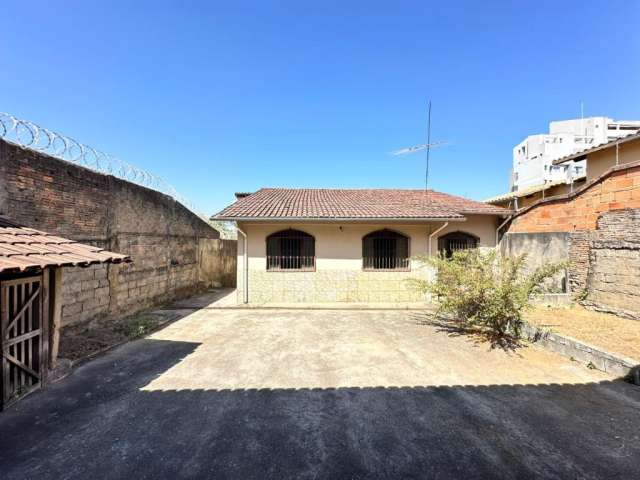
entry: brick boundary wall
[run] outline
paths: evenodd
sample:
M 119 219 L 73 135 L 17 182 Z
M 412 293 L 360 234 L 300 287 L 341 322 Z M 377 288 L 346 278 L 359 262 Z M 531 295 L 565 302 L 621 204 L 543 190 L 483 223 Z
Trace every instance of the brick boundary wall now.
M 532 233 L 537 232 L 566 232 L 595 230 L 597 221 L 600 214 L 607 211 L 628 208 L 640 208 L 640 163 L 636 163 L 615 167 L 600 177 L 580 188 L 571 194 L 548 198 L 523 209 L 516 214 L 508 230 L 513 233 L 518 232 Z
M 573 232 L 569 234 L 568 271 L 568 275 L 569 291 L 579 298 L 584 296 L 587 285 L 587 281 L 589 269 L 590 237 L 590 232 L 582 231 L 580 232 Z
M 505 233 L 511 235 L 518 234 L 541 235 L 564 232 L 568 233 L 569 289 L 585 306 L 631 318 L 640 318 L 640 213 L 640 161 L 611 168 L 599 177 L 570 194 L 544 199 L 516 213 Z
M 131 314 L 150 307 L 197 293 L 211 286 L 235 286 L 236 256 L 236 240 L 219 240 L 219 233 L 203 220 L 167 195 L 106 175 L 0 140 L 0 214 L 27 226 L 132 256 L 133 263 L 120 265 L 97 265 L 86 268 L 65 268 L 63 276 L 63 326 L 100 317 Z

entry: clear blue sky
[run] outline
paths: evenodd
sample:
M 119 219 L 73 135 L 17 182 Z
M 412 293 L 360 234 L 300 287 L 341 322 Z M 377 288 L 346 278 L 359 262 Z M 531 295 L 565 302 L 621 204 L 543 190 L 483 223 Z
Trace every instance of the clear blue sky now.
M 425 141 L 426 100 L 433 99 L 433 138 L 453 143 L 433 153 L 431 184 L 436 189 L 479 199 L 507 190 L 512 147 L 527 135 L 546 131 L 549 120 L 579 117 L 581 100 L 586 114 L 628 119 L 640 119 L 640 0 L 581 1 L 332 2 L 92 1 L 3 2 L 0 35 L 0 109 L 64 133 L 163 176 L 209 215 L 233 201 L 233 191 L 250 191 L 263 186 L 312 187 L 423 187 L 424 156 L 390 157 L 392 150 Z

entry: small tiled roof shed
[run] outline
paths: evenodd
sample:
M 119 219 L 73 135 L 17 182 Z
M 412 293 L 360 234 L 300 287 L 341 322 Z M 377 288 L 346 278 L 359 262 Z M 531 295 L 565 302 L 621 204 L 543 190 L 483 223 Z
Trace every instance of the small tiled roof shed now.
M 61 313 L 62 266 L 88 266 L 92 264 L 130 262 L 130 256 L 106 251 L 100 248 L 80 243 L 19 225 L 0 217 L 0 396 L 0 410 L 45 383 L 48 369 L 55 361 L 57 354 Z
M 87 266 L 94 264 L 107 262 L 116 263 L 130 261 L 130 257 L 120 254 L 106 251 L 100 248 L 83 244 L 33 229 L 17 225 L 6 219 L 0 218 L 0 273 L 13 272 L 21 272 L 34 269 L 43 269 L 47 267 L 76 266 Z

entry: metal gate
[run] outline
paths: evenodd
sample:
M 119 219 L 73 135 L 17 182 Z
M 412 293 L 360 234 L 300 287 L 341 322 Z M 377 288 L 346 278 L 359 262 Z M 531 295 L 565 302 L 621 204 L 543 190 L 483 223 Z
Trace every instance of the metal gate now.
M 46 371 L 46 363 L 48 356 L 48 277 L 46 273 L 40 275 L 0 281 L 0 320 L 2 391 L 2 407 L 8 406 L 42 385 Z

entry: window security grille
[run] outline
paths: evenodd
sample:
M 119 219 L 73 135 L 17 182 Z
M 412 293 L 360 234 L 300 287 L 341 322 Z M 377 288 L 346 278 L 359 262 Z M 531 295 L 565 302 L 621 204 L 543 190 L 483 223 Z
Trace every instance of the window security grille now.
M 267 237 L 267 270 L 277 271 L 282 270 L 288 270 L 311 271 L 315 270 L 315 241 L 314 237 L 304 232 L 290 229 L 288 230 L 277 232 Z
M 363 269 L 369 271 L 409 271 L 409 239 L 405 236 L 399 233 L 388 230 L 380 230 L 369 234 L 363 238 Z

